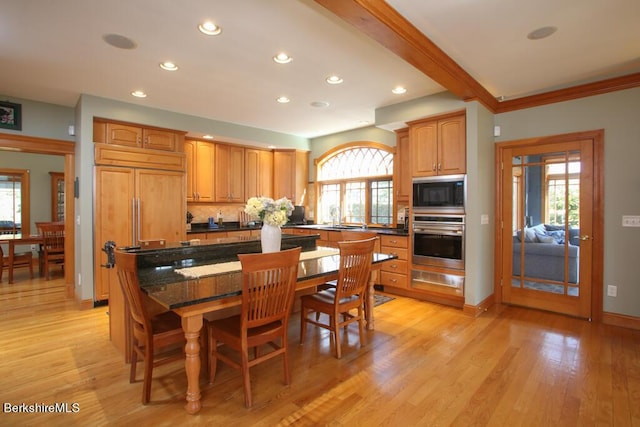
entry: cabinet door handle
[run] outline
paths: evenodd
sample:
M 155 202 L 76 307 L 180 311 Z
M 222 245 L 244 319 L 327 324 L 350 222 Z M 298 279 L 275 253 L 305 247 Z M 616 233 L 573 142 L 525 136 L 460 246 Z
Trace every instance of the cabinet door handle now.
M 132 215 L 131 228 L 132 232 L 131 241 L 131 246 L 136 245 L 136 238 L 135 240 L 136 232 L 136 220 L 135 222 L 136 216 L 136 209 L 135 198 L 131 198 L 132 206 Z
M 436 171 L 436 165 L 434 162 L 432 165 L 432 170 L 435 171 Z
M 440 172 L 441 168 L 441 163 L 438 163 L 438 169 Z

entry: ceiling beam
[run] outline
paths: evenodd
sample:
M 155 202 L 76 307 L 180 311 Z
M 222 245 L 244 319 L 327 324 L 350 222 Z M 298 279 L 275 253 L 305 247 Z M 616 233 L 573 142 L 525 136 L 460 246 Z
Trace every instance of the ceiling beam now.
M 313 0 L 369 36 L 412 65 L 452 93 L 465 101 L 477 100 L 486 106 L 490 110 L 495 112 L 499 103 L 490 93 L 444 52 L 407 20 L 383 0 Z
M 340 18 L 349 23 L 412 65 L 449 91 L 465 101 L 478 101 L 495 114 L 591 96 L 640 86 L 640 73 L 575 86 L 500 102 L 434 43 L 400 14 L 383 0 L 313 0 Z

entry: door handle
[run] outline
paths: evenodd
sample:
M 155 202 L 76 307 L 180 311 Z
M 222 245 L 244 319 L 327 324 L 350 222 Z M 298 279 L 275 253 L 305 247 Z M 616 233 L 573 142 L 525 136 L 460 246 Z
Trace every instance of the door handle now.
M 583 241 L 590 240 L 591 238 L 591 237 L 587 235 L 583 235 L 578 238 Z

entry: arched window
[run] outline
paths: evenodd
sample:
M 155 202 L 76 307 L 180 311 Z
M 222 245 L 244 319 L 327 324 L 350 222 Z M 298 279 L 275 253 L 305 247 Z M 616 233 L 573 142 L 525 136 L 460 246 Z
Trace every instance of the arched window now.
M 387 225 L 393 223 L 393 148 L 382 144 L 365 142 L 344 145 L 330 151 L 323 157 L 317 160 L 318 223 L 344 224 L 374 224 Z

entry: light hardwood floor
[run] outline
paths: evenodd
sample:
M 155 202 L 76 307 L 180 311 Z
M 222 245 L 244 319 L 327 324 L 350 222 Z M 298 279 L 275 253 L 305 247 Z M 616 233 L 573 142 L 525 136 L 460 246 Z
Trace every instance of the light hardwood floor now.
M 251 369 L 254 409 L 245 410 L 240 374 L 220 364 L 215 384 L 209 385 L 202 379 L 202 411 L 193 417 L 184 411 L 186 380 L 181 362 L 156 369 L 150 405 L 140 404 L 142 382 L 128 384 L 128 367 L 109 341 L 107 307 L 79 311 L 73 302 L 65 300 L 62 280 L 29 280 L 27 272 L 18 272 L 15 284 L 0 283 L 0 400 L 3 404 L 0 425 L 64 425 L 181 426 L 185 425 L 264 426 L 288 425 L 311 426 L 375 425 L 398 426 L 547 426 L 640 426 L 640 332 L 528 309 L 498 306 L 476 319 L 468 317 L 459 310 L 400 297 L 376 308 L 376 330 L 368 333 L 369 344 L 361 349 L 357 344 L 357 326 L 351 326 L 341 360 L 334 359 L 326 332 L 310 327 L 304 346 L 298 345 L 299 318 L 294 314 L 291 328 L 292 386 L 284 386 L 279 358 Z M 78 404 L 78 413 L 5 413 L 7 404 Z

